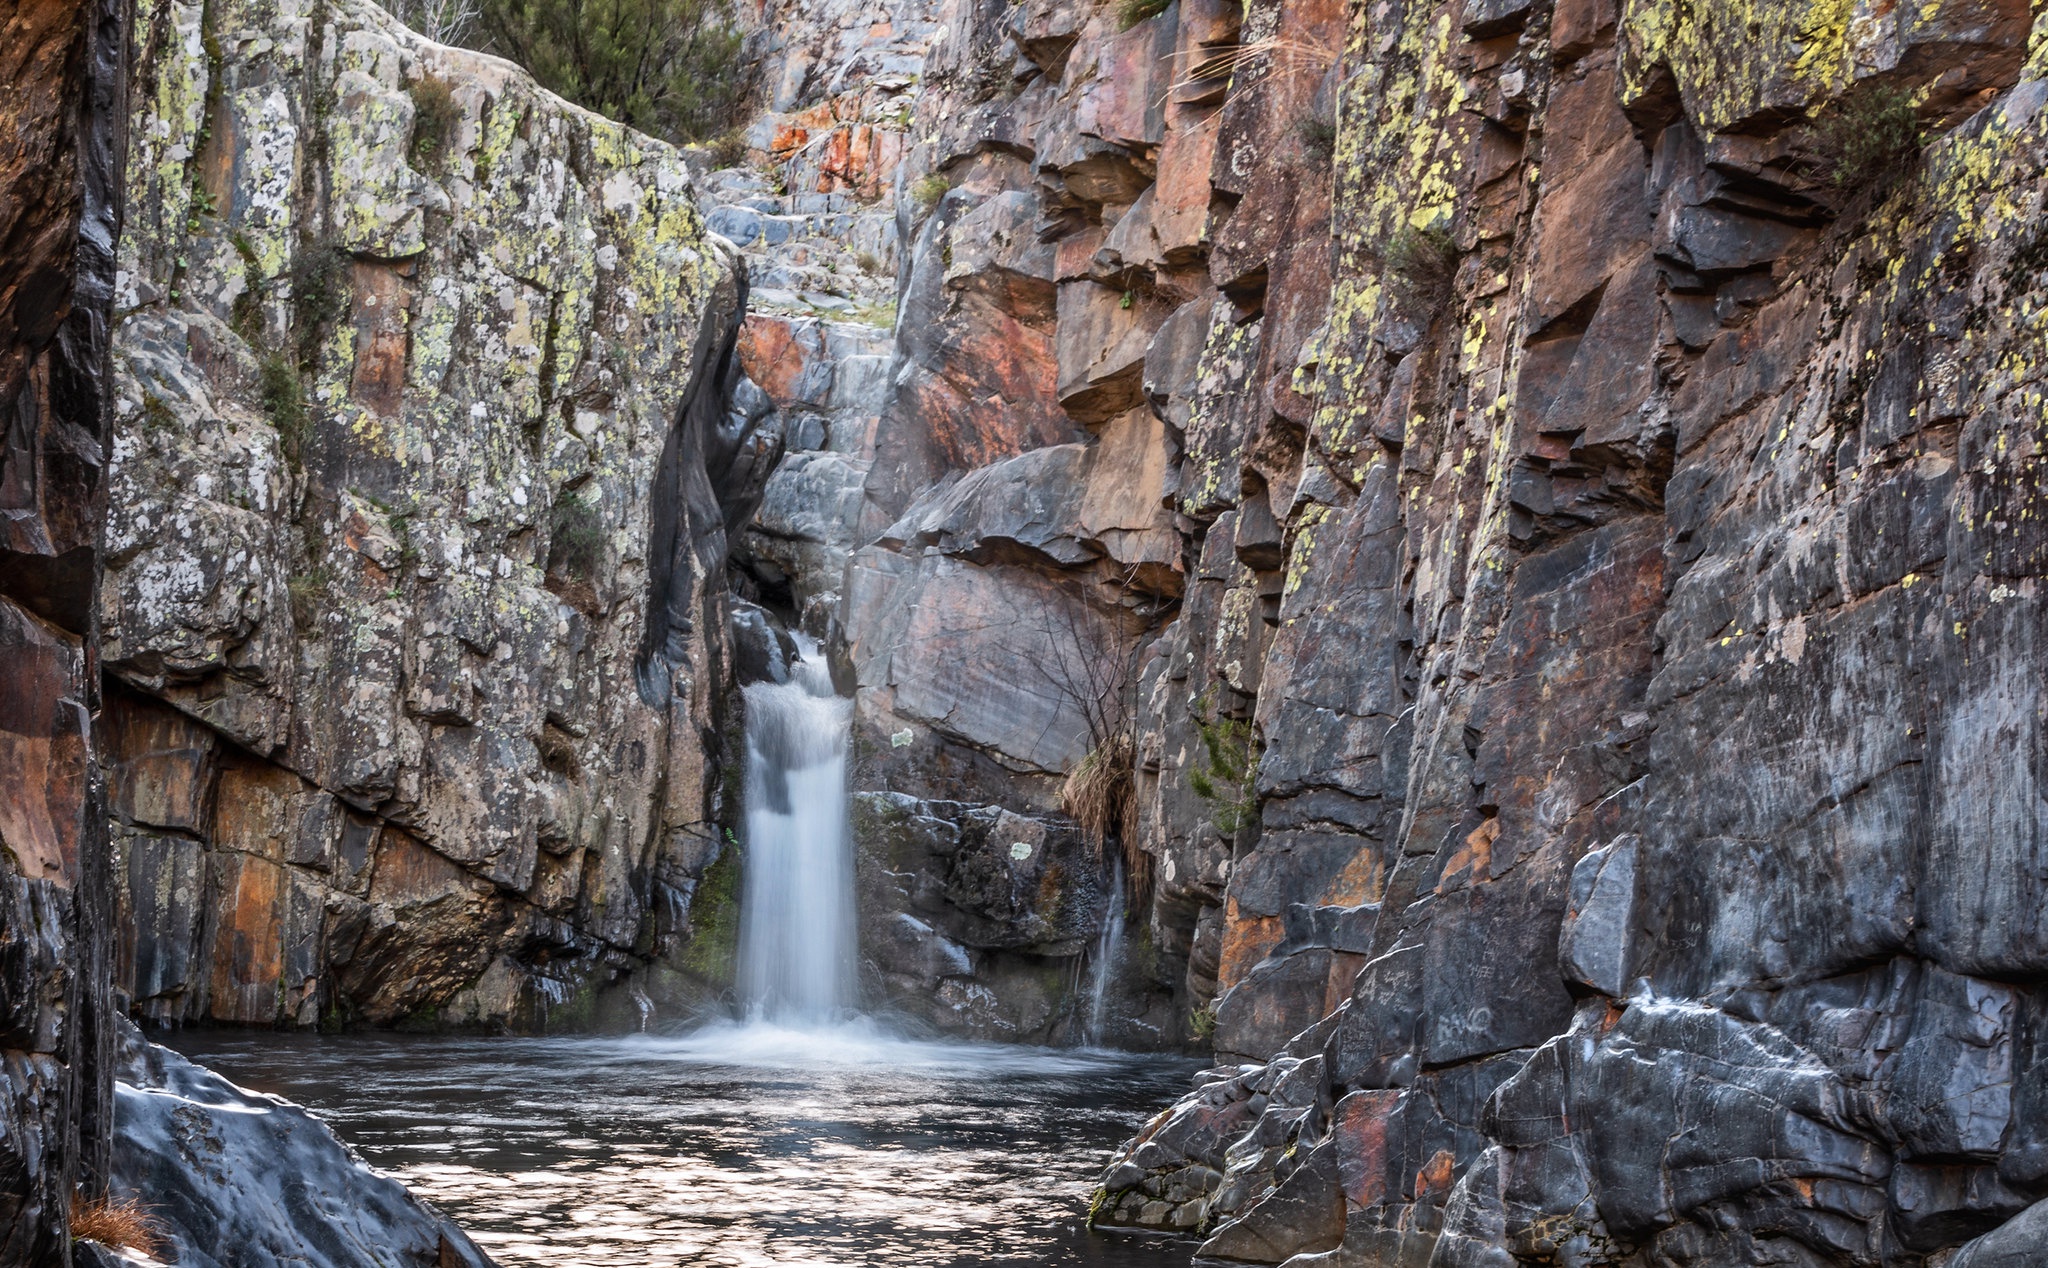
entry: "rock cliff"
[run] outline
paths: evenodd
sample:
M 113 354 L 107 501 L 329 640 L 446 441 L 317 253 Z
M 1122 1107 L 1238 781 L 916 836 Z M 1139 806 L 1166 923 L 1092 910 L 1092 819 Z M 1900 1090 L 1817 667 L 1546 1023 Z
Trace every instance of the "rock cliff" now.
M 876 41 L 930 23 L 897 140 L 847 152 L 894 157 L 898 303 L 889 373 L 863 404 L 877 424 L 777 472 L 762 523 L 795 606 L 831 593 L 859 686 L 860 787 L 1047 815 L 1074 769 L 1133 751 L 1135 806 L 1114 819 L 1146 945 L 1121 968 L 1133 1042 L 1209 1041 L 1232 1061 L 1139 1137 L 1107 1175 L 1098 1222 L 1203 1230 L 1211 1258 L 1272 1263 L 1909 1264 L 1986 1235 L 1960 1261 L 2002 1262 L 2040 1216 L 2043 959 L 2042 685 L 2043 175 L 2048 159 L 2048 19 L 2015 0 L 1896 6 L 1544 0 L 999 5 L 957 1 L 894 14 Z M 804 195 L 843 178 L 763 131 L 755 144 Z M 982 964 L 923 934 L 904 955 L 971 983 Z M 776 336 L 784 366 L 833 366 L 829 337 Z M 833 136 L 859 136 L 866 106 L 830 115 Z M 827 22 L 843 67 L 863 44 Z M 834 376 L 787 373 L 818 401 Z
M 638 1013 L 689 993 L 677 972 L 696 883 L 721 852 L 726 531 L 744 522 L 779 449 L 778 419 L 744 407 L 731 350 L 747 293 L 732 247 L 706 230 L 680 153 L 550 96 L 507 62 L 422 41 L 369 3 L 166 3 L 137 9 L 136 114 L 115 354 L 119 397 L 102 609 L 107 751 L 124 938 L 115 974 L 140 1016 L 159 1022 L 557 1027 Z
M 0 1264 L 69 1265 L 68 1211 L 75 1191 L 96 1192 L 106 1183 L 112 1092 L 112 1014 L 106 977 L 114 936 L 104 799 L 96 767 L 98 538 L 107 491 L 108 333 L 121 212 L 119 156 L 125 127 L 125 23 L 120 3 L 10 2 L 0 6 L 0 296 L 0 693 Z

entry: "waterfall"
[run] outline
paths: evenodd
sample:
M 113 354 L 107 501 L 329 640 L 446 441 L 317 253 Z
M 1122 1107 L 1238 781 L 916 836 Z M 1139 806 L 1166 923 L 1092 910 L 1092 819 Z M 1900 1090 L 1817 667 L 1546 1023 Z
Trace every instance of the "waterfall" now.
M 856 960 L 852 859 L 844 775 L 852 702 L 835 695 L 826 662 L 814 643 L 800 639 L 801 654 L 787 683 L 759 682 L 743 688 L 748 756 L 746 795 L 746 850 L 739 959 L 739 985 L 748 1020 L 814 1028 L 843 1020 L 855 1006 Z
M 1089 1045 L 1101 1045 L 1110 986 L 1116 961 L 1120 958 L 1127 914 L 1121 857 L 1114 860 L 1109 904 L 1096 940 L 1085 1037 Z

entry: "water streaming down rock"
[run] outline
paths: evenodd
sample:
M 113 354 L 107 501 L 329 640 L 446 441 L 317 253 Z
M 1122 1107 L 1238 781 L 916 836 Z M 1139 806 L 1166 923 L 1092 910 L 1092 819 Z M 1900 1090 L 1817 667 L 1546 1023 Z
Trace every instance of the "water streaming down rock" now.
M 1109 990 L 1117 961 L 1121 957 L 1127 914 L 1122 861 L 1118 857 L 1113 863 L 1108 903 L 1094 952 L 1087 1019 L 1084 1038 L 1088 1044 L 1100 1046 L 1103 1040 Z
M 813 643 L 802 639 L 787 682 L 761 682 L 744 687 L 748 756 L 746 861 L 739 961 L 739 985 L 748 1020 L 816 1027 L 843 1020 L 854 1010 L 857 978 L 852 858 L 846 811 L 845 768 L 851 701 L 836 695 L 824 657 Z

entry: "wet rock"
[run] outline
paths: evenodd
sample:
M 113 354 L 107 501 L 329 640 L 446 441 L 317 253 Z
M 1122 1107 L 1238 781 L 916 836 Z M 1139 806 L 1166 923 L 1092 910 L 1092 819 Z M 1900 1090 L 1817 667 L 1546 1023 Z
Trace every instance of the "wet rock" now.
M 441 1268 L 490 1268 L 492 1261 L 454 1224 L 407 1193 L 401 1184 L 370 1169 L 319 1120 L 284 1099 L 246 1090 L 160 1046 L 148 1043 L 132 1025 L 122 1022 L 111 1190 L 146 1207 L 163 1232 L 169 1262 L 208 1268 L 224 1265 L 308 1265 L 336 1268 L 374 1262 Z

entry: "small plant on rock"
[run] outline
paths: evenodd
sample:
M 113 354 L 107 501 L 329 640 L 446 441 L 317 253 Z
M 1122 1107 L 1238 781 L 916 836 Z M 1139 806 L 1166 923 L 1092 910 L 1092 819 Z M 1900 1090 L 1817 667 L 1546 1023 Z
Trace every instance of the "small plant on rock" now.
M 720 134 L 708 142 L 706 147 L 709 151 L 715 167 L 720 169 L 739 168 L 746 160 L 749 148 L 746 131 L 741 127 L 734 127 Z
M 285 354 L 275 351 L 264 354 L 259 364 L 258 385 L 261 402 L 279 436 L 281 451 L 289 463 L 298 468 L 303 467 L 311 439 L 310 417 L 306 405 L 304 388 L 296 368 Z
M 1821 183 L 1844 194 L 1876 185 L 1907 170 L 1915 160 L 1924 142 L 1913 95 L 1895 87 L 1880 86 L 1842 98 L 1817 116 L 1808 135 L 1809 169 Z
M 932 173 L 921 178 L 910 186 L 909 192 L 913 201 L 921 212 L 928 212 L 935 208 L 952 188 L 951 180 L 942 174 Z
M 74 1195 L 68 1220 L 73 1239 L 94 1241 L 110 1248 L 133 1250 L 153 1257 L 161 1247 L 164 1234 L 160 1225 L 137 1199 L 120 1199 L 104 1197 L 87 1200 Z
M 1459 253 L 1455 241 L 1447 231 L 1434 228 L 1423 229 L 1410 226 L 1399 230 L 1388 240 L 1384 253 L 1384 274 L 1386 285 L 1397 301 L 1414 316 L 1428 318 L 1449 299 L 1456 273 Z
M 300 362 L 309 365 L 314 361 L 321 337 L 328 328 L 346 314 L 352 297 L 351 273 L 353 260 L 349 253 L 335 242 L 322 239 L 303 244 L 292 262 L 291 280 L 292 314 Z
M 415 107 L 412 152 L 414 160 L 421 163 L 437 163 L 453 138 L 460 115 L 449 82 L 438 75 L 423 74 L 408 90 Z
M 1304 154 L 1314 163 L 1320 166 L 1328 166 L 1333 160 L 1336 138 L 1336 127 L 1334 122 L 1313 116 L 1304 118 L 1297 123 L 1296 132 Z
M 563 496 L 553 507 L 549 556 L 549 570 L 570 581 L 594 584 L 597 577 L 607 536 L 601 508 L 594 497 L 580 491 Z
M 1210 806 L 1210 819 L 1219 834 L 1228 840 L 1257 818 L 1255 786 L 1260 753 L 1256 735 L 1249 722 L 1235 718 L 1205 719 L 1200 710 L 1193 718 L 1204 750 L 1201 759 L 1188 770 L 1189 787 Z
M 1212 1039 L 1217 1029 L 1217 1019 L 1214 1007 L 1210 1005 L 1205 1005 L 1192 1011 L 1189 1016 L 1190 1029 L 1197 1039 L 1207 1042 Z
M 1162 13 L 1170 6 L 1172 0 L 1119 0 L 1117 7 L 1117 18 L 1120 30 L 1125 30 Z

